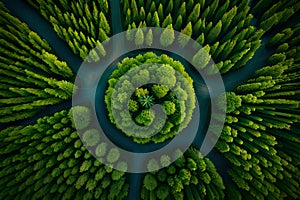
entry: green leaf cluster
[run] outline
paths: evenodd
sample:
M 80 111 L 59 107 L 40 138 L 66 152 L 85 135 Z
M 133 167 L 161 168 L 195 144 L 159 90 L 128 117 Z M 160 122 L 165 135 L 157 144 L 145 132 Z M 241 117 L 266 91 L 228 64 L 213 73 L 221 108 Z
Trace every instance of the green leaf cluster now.
M 54 52 L 47 42 L 34 32 L 30 30 L 28 26 L 10 13 L 6 8 L 3 3 L 0 3 L 0 22 L 1 26 L 0 31 L 0 80 L 0 123 L 7 123 L 28 118 L 33 116 L 41 109 L 49 105 L 54 105 L 71 98 L 74 88 L 72 81 L 75 78 L 73 72 L 65 62 L 61 61 L 53 54 Z
M 165 164 L 166 159 L 170 160 L 167 155 L 163 155 L 159 161 L 156 161 L 157 165 L 159 163 L 165 167 L 161 169 L 149 172 L 144 176 L 141 194 L 141 199 L 182 199 L 224 199 L 225 195 L 223 190 L 225 189 L 222 178 L 218 173 L 213 163 L 207 158 L 203 158 L 200 152 L 191 146 L 183 155 L 178 149 L 174 153 L 174 158 L 178 159 L 174 163 L 166 165 Z M 148 166 L 148 167 L 153 166 L 154 160 L 150 160 Z

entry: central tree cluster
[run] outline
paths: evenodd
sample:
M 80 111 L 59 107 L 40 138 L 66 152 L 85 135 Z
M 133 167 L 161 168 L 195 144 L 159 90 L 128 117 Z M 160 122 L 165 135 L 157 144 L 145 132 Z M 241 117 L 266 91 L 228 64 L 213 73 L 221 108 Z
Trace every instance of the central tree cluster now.
M 134 58 L 125 58 L 122 62 L 118 64 L 118 68 L 114 70 L 109 79 L 109 86 L 106 92 L 105 100 L 109 113 L 110 121 L 123 131 L 127 136 L 132 137 L 135 142 L 142 143 L 152 142 L 157 143 L 162 142 L 176 135 L 188 125 L 191 119 L 193 111 L 195 107 L 195 95 L 193 87 L 193 82 L 190 76 L 185 72 L 184 67 L 180 62 L 174 60 L 166 55 L 158 56 L 152 52 L 148 52 L 143 55 L 139 55 Z M 155 104 L 161 105 L 160 110 Z

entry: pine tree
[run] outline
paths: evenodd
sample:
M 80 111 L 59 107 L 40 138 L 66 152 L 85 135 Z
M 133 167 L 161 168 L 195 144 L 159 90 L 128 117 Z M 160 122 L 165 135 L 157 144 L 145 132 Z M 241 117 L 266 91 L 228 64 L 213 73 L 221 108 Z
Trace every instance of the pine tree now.
M 134 21 L 135 22 L 139 22 L 139 14 L 136 2 L 135 0 L 131 0 L 131 8 L 130 6 L 132 13 L 132 18 Z
M 184 29 L 182 29 L 181 33 L 178 38 L 178 40 L 179 44 L 183 47 L 189 42 L 190 38 L 192 35 L 192 24 L 190 21 Z
M 169 0 L 169 2 L 166 9 L 166 14 L 168 14 L 172 13 L 173 9 L 173 0 Z
M 173 45 L 173 43 L 175 39 L 174 31 L 172 25 L 168 25 L 164 31 L 162 33 L 160 37 L 160 44 L 165 47 L 170 46 L 172 43 Z
M 164 20 L 162 24 L 162 28 L 166 28 L 168 25 L 172 24 L 172 18 L 170 14 L 168 14 L 168 15 Z
M 160 22 L 159 18 L 158 13 L 159 12 L 155 11 L 152 18 L 152 26 L 155 27 L 160 27 Z
M 209 55 L 208 46 L 206 46 L 202 48 L 193 56 L 192 64 L 198 69 L 202 69 L 205 68 L 208 63 L 210 60 L 211 56 Z
M 144 7 L 141 7 L 139 14 L 139 17 L 141 21 L 144 21 L 146 19 L 146 15 L 145 12 Z
M 222 29 L 222 21 L 220 20 L 209 32 L 206 40 L 208 44 L 209 43 L 213 43 L 218 37 Z
M 162 20 L 166 17 L 164 17 L 163 5 L 161 4 L 159 4 L 158 10 L 157 10 L 160 21 L 164 21 Z
M 144 42 L 144 34 L 141 28 L 138 28 L 135 35 L 135 45 L 137 46 L 141 46 Z
M 107 35 L 110 35 L 110 27 L 105 16 L 103 12 L 100 12 L 99 16 L 100 24 L 99 22 L 99 27 L 104 30 Z
M 187 19 L 188 22 L 192 22 L 192 24 L 196 23 L 200 15 L 200 5 L 198 2 L 194 7 L 192 11 L 189 15 Z
M 186 16 L 186 4 L 184 1 L 178 11 L 177 15 L 181 15 L 184 20 Z
M 174 29 L 178 31 L 179 30 L 181 29 L 182 23 L 182 17 L 183 16 L 179 15 L 178 16 L 175 23 L 174 28 Z
M 153 42 L 153 36 L 152 29 L 148 29 L 150 30 L 148 31 L 145 39 L 145 42 L 147 46 L 151 46 Z

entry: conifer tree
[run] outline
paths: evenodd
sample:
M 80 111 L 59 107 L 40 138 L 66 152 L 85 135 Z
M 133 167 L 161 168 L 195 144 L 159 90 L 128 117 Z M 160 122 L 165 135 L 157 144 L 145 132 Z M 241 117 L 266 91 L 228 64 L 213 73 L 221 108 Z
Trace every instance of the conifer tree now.
M 160 44 L 165 47 L 170 46 L 172 43 L 173 45 L 173 43 L 175 39 L 174 31 L 171 23 L 170 25 L 168 25 L 164 31 L 162 33 L 160 37 Z
M 178 38 L 178 40 L 179 44 L 183 47 L 184 46 L 189 42 L 190 38 L 192 35 L 192 24 L 190 21 L 184 29 L 182 29 L 181 33 Z
M 144 42 L 144 34 L 141 28 L 138 28 L 135 34 L 135 42 L 136 46 L 141 46 Z

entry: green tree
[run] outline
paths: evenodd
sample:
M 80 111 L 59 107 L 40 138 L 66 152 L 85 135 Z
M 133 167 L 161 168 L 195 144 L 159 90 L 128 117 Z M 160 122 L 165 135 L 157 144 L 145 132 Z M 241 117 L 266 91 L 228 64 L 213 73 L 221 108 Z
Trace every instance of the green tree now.
M 172 13 L 173 9 L 173 0 L 169 0 L 169 2 L 166 9 L 166 14 L 168 14 Z
M 161 22 L 165 17 L 164 16 L 163 6 L 160 2 L 157 12 L 158 12 L 158 15 Z
M 164 31 L 162 33 L 160 37 L 160 44 L 165 47 L 170 46 L 172 43 L 173 45 L 173 43 L 175 39 L 174 31 L 172 25 L 168 25 Z
M 164 20 L 162 24 L 162 28 L 166 28 L 168 25 L 172 24 L 172 18 L 170 14 L 168 14 L 168 15 Z
M 126 28 L 129 24 L 130 25 L 132 19 L 131 15 L 131 11 L 129 7 L 126 12 L 125 21 L 124 20 L 124 25 Z
M 208 63 L 209 63 L 211 56 L 209 55 L 208 46 L 206 46 L 202 48 L 193 56 L 192 63 L 196 68 L 201 69 L 205 68 Z
M 137 123 L 142 125 L 147 126 L 151 124 L 155 116 L 153 111 L 151 110 L 142 110 L 138 116 L 137 114 L 137 118 L 136 116 L 135 120 Z
M 167 94 L 169 90 L 170 89 L 166 86 L 160 85 L 153 85 L 152 88 L 152 92 L 153 90 L 154 94 L 157 98 L 161 98 L 167 95 Z
M 175 113 L 176 109 L 176 107 L 174 103 L 170 101 L 164 101 L 163 104 L 163 106 L 167 115 L 171 115 Z
M 153 13 L 157 11 L 155 1 L 152 1 L 150 8 L 150 12 Z
M 155 11 L 152 18 L 152 26 L 155 27 L 160 27 L 160 23 L 159 16 L 157 11 Z
M 181 29 L 181 34 L 179 35 L 178 40 L 179 44 L 183 47 L 189 42 L 190 38 L 192 35 L 192 24 L 193 23 L 189 22 L 186 27 L 182 30 Z
M 178 16 L 175 23 L 174 28 L 174 29 L 178 31 L 179 30 L 181 29 L 182 23 L 182 17 L 183 16 L 179 15 Z
M 218 37 L 221 32 L 222 28 L 222 22 L 220 19 L 219 21 L 209 32 L 206 40 L 208 44 L 209 43 L 212 43 L 217 40 Z
M 178 11 L 177 15 L 181 15 L 184 20 L 186 16 L 186 2 L 183 2 L 181 6 Z
M 144 8 L 145 7 L 141 7 L 139 14 L 139 17 L 141 21 L 144 21 L 146 18 L 146 14 Z
M 119 159 L 120 155 L 120 153 L 118 149 L 117 148 L 113 148 L 111 149 L 110 149 L 108 153 L 106 158 L 109 163 L 114 163 Z
M 129 102 L 128 107 L 129 111 L 134 112 L 136 112 L 139 108 L 138 102 L 134 100 L 130 99 Z
M 99 3 L 101 11 L 105 13 L 103 14 L 108 14 L 109 9 L 108 2 L 107 0 L 100 0 Z M 83 16 L 82 14 L 81 16 Z
M 147 46 L 151 46 L 153 42 L 153 36 L 152 29 L 148 29 L 150 30 L 148 31 L 145 39 L 145 42 Z
M 170 157 L 167 155 L 162 155 L 160 159 L 160 162 L 163 167 L 166 167 L 170 165 L 171 163 Z
M 159 169 L 159 164 L 157 160 L 153 159 L 149 160 L 149 161 L 147 165 L 147 169 L 150 171 L 155 171 Z
M 83 135 L 83 140 L 86 144 L 88 146 L 94 146 L 98 143 L 100 139 L 100 135 L 96 129 L 90 129 L 86 131 L 85 131 Z
M 198 2 L 194 7 L 192 11 L 189 15 L 187 19 L 188 22 L 192 22 L 192 24 L 196 23 L 200 15 L 200 5 Z
M 157 188 L 158 184 L 156 179 L 155 178 L 152 174 L 146 174 L 144 179 L 143 184 L 146 189 L 150 191 L 154 191 Z
M 130 7 L 132 11 L 132 19 L 136 22 L 140 21 L 139 20 L 139 13 L 136 2 L 135 0 L 131 0 L 131 7 Z
M 91 115 L 90 111 L 87 107 L 81 106 L 75 106 L 74 108 L 73 106 L 69 113 L 69 118 L 72 119 L 73 125 L 73 127 L 75 127 L 80 130 L 85 128 L 89 125 L 91 118 L 90 120 Z
M 138 28 L 135 35 L 135 45 L 137 46 L 141 46 L 144 42 L 144 34 L 141 28 Z
M 159 185 L 159 186 L 156 191 L 156 194 L 157 198 L 162 200 L 166 199 L 169 195 L 169 187 L 167 185 L 163 184 L 164 185 Z

